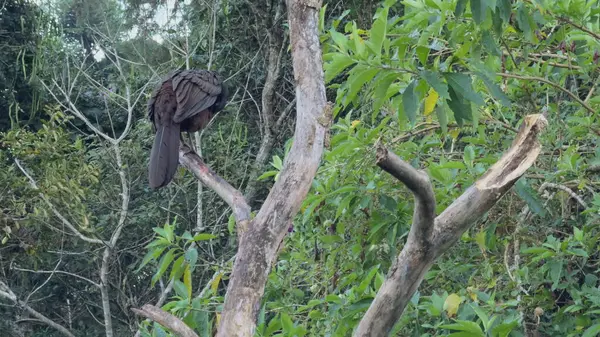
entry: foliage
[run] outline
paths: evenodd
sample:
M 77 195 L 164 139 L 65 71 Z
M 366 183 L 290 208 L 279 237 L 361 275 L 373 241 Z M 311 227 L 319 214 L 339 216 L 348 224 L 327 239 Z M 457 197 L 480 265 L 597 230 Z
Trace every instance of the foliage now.
M 381 3 L 370 1 L 326 1 L 320 28 L 328 96 L 334 103 L 335 120 L 320 170 L 271 272 L 258 322 L 257 336 L 348 336 L 363 316 L 404 243 L 412 218 L 412 195 L 376 165 L 375 145 L 386 144 L 400 157 L 428 173 L 434 184 L 439 214 L 507 150 L 524 115 L 544 112 L 551 123 L 542 140 L 544 150 L 533 169 L 453 248 L 432 267 L 395 328 L 397 336 L 595 336 L 600 328 L 600 294 L 598 290 L 599 187 L 598 110 L 600 8 L 596 1 L 387 0 Z M 38 7 L 27 1 L 8 1 L 1 13 L 2 28 L 14 32 L 5 42 L 15 48 L 2 49 L 0 111 L 11 112 L 0 120 L 0 202 L 3 211 L 0 221 L 0 275 L 23 300 L 32 292 L 31 303 L 39 311 L 80 334 L 103 335 L 97 287 L 73 275 L 27 272 L 58 270 L 96 281 L 102 258 L 97 246 L 75 239 L 58 219 L 44 197 L 83 233 L 94 238 L 108 238 L 115 229 L 119 214 L 121 186 L 111 145 L 98 137 L 64 105 L 64 99 L 47 101 L 57 89 L 43 91 L 42 83 L 75 84 L 70 97 L 95 127 L 112 135 L 122 133 L 128 121 L 117 98 L 126 89 L 145 93 L 169 68 L 210 66 L 226 74 L 236 97 L 202 136 L 202 154 L 206 162 L 235 187 L 244 186 L 262 135 L 259 125 L 261 92 L 267 69 L 265 30 L 273 24 L 284 31 L 286 22 L 273 23 L 256 13 L 269 13 L 270 8 L 252 7 L 246 1 L 179 2 L 166 25 L 157 25 L 153 15 L 168 8 L 138 0 L 128 2 L 65 0 Z M 145 105 L 137 103 L 131 132 L 120 146 L 130 194 L 126 226 L 110 267 L 109 286 L 116 336 L 131 336 L 140 322 L 128 308 L 156 302 L 162 290 L 172 281 L 172 291 L 162 308 L 180 317 L 201 336 L 210 336 L 218 323 L 236 242 L 233 219 L 224 203 L 213 192 L 203 191 L 203 229 L 196 229 L 196 181 L 182 169 L 171 186 L 158 192 L 149 191 L 145 182 L 151 127 L 145 119 Z M 263 197 L 280 172 L 292 142 L 293 118 L 288 118 L 275 142 L 271 165 L 261 177 Z M 285 54 L 275 110 L 283 111 L 294 93 L 289 58 Z M 166 336 L 170 333 L 157 324 L 142 323 L 142 336 Z M 43 326 L 29 325 L 30 335 L 51 336 L 54 332 Z M 1 315 L 17 322 L 17 310 L 2 306 Z M 14 162 L 18 160 L 37 183 L 38 191 Z M 122 68 L 116 68 L 113 53 L 119 54 Z

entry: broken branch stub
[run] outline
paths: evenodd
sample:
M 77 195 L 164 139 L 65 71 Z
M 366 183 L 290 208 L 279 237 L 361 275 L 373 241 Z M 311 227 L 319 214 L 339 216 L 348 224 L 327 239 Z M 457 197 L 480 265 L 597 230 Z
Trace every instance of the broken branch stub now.
M 403 249 L 391 267 L 386 279 L 356 330 L 353 336 L 387 336 L 402 314 L 404 309 L 419 286 L 425 274 L 437 258 L 450 248 L 474 222 L 491 209 L 535 161 L 541 150 L 538 136 L 548 123 L 542 114 L 527 116 L 509 150 L 481 177 L 435 219 L 431 232 L 427 236 L 427 223 L 420 222 L 416 216 L 411 227 L 411 232 Z M 404 169 L 392 170 L 399 180 L 414 184 L 414 172 L 407 163 L 390 166 Z M 378 155 L 380 167 L 382 158 L 388 157 L 393 158 L 390 153 L 382 157 Z M 419 196 L 415 192 L 417 199 L 416 208 L 419 204 Z M 416 231 L 415 227 L 423 227 Z M 390 172 L 390 167 L 385 170 Z

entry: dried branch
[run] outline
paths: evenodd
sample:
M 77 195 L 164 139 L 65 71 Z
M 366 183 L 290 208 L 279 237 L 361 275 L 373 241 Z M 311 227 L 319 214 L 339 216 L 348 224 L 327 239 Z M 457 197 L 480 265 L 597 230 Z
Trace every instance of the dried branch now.
M 250 219 L 250 208 L 241 192 L 236 189 L 227 182 L 208 167 L 197 154 L 184 144 L 182 144 L 179 151 L 179 160 L 181 164 L 194 174 L 194 176 L 209 188 L 216 192 L 232 209 L 240 231 L 244 231 Z
M 600 40 L 600 34 L 597 33 L 587 28 L 582 25 L 576 23 L 565 17 L 559 17 L 558 20 L 568 24 L 582 31 L 587 33 L 593 37 L 598 40 Z
M 377 149 L 377 165 L 400 181 L 414 194 L 415 200 L 415 205 L 413 217 L 413 222 L 409 236 L 408 242 L 417 242 L 423 239 L 427 240 L 430 236 L 434 225 L 436 202 L 433 187 L 427 175 L 424 171 L 418 171 L 409 164 L 402 160 L 397 155 L 380 145 Z M 418 242 L 422 245 L 427 244 L 424 242 Z
M 177 317 L 159 308 L 149 304 L 145 304 L 141 309 L 134 308 L 130 309 L 135 313 L 141 316 L 145 317 L 162 325 L 170 329 L 176 336 L 183 337 L 198 337 L 198 335 L 190 328 Z
M 436 259 L 449 249 L 472 224 L 496 204 L 501 198 L 535 161 L 541 150 L 537 137 L 547 124 L 545 117 L 539 114 L 526 117 L 511 147 L 498 162 L 494 165 L 443 212 L 435 218 L 433 228 L 430 232 L 427 225 L 432 225 L 416 218 L 405 246 L 390 269 L 387 278 L 379 290 L 373 302 L 355 332 L 355 336 L 386 336 L 397 321 L 427 272 Z M 407 164 L 392 157 L 387 150 L 387 156 L 380 157 L 386 159 L 377 163 L 387 162 L 385 168 L 409 187 L 413 192 L 421 186 L 427 187 L 424 178 L 417 175 L 415 170 Z M 414 194 L 419 204 L 429 200 L 429 191 L 420 191 Z
M 558 84 L 541 77 L 531 76 L 525 76 L 506 73 L 497 73 L 498 77 L 499 76 L 516 79 L 542 82 L 552 86 L 559 90 L 564 92 L 577 102 L 587 110 L 593 114 L 597 114 L 597 112 L 590 106 L 576 95 L 570 91 Z
M 66 336 L 71 337 L 76 337 L 67 328 L 53 321 L 44 315 L 40 313 L 31 307 L 26 303 L 18 299 L 14 293 L 4 282 L 0 281 L 0 298 L 4 298 L 11 301 L 15 304 L 23 308 L 30 314 L 45 324 L 53 328 L 61 333 Z
M 12 266 L 11 264 L 11 268 L 18 271 L 34 273 L 39 274 L 62 274 L 78 278 L 87 282 L 95 286 L 96 287 L 100 288 L 100 284 L 90 279 L 80 275 L 65 271 L 59 270 L 34 270 Z

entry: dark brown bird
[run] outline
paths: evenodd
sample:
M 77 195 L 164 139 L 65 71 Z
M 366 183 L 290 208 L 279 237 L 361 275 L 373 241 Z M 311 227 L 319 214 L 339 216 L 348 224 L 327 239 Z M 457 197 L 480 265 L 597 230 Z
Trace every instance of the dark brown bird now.
M 223 109 L 227 101 L 227 90 L 216 72 L 205 70 L 180 70 L 172 73 L 157 88 L 148 102 L 148 115 L 154 126 L 156 134 L 150 157 L 149 172 L 149 184 L 151 188 L 159 188 L 167 185 L 172 179 L 176 172 L 178 165 L 180 137 L 182 131 L 195 132 L 207 126 L 208 123 L 215 113 Z

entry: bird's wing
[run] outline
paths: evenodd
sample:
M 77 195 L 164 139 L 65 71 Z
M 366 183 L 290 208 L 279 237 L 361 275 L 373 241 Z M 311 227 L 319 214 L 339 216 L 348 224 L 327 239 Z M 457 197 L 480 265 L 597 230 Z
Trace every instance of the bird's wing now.
M 179 73 L 172 77 L 173 89 L 177 98 L 177 111 L 173 117 L 174 123 L 180 123 L 184 120 L 200 113 L 214 104 L 218 96 L 221 92 L 221 82 L 213 72 L 202 70 L 187 70 Z

